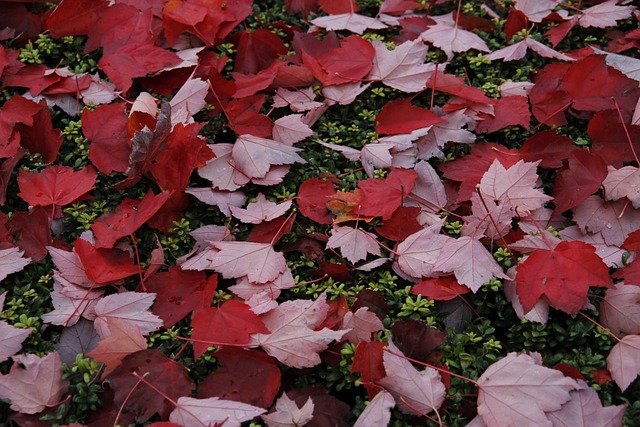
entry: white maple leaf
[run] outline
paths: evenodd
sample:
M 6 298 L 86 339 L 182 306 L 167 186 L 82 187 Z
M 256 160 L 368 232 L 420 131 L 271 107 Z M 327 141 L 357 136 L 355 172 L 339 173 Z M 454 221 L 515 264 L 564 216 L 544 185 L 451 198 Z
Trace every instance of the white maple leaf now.
M 629 18 L 632 14 L 635 8 L 629 5 L 625 6 L 618 5 L 619 0 L 609 0 L 583 10 L 581 15 L 578 20 L 578 24 L 585 28 L 591 27 L 604 28 L 618 25 L 617 21 Z
M 236 218 L 245 223 L 255 224 L 259 224 L 265 221 L 270 221 L 285 214 L 287 210 L 291 207 L 292 200 L 288 200 L 278 203 L 268 201 L 262 193 L 259 193 L 256 198 L 256 202 L 251 203 L 245 208 L 239 208 L 234 206 L 230 206 L 231 213 Z
M 607 359 L 607 367 L 613 379 L 623 392 L 624 392 L 640 373 L 640 335 L 627 335 L 620 340 L 611 350 Z
M 357 34 L 362 34 L 368 29 L 384 29 L 388 26 L 376 19 L 355 13 L 345 13 L 319 17 L 309 21 L 315 26 L 326 29 L 328 31 L 343 30 L 347 30 Z
M 233 144 L 227 144 L 222 143 L 218 144 L 209 144 L 208 146 L 216 156 L 211 159 L 203 166 L 197 169 L 198 175 L 212 182 L 213 186 L 220 190 L 234 191 L 246 184 L 250 181 L 250 178 L 240 173 L 235 166 L 235 162 L 232 157 Z
M 482 285 L 493 277 L 502 278 L 509 278 L 503 272 L 501 267 L 496 261 L 493 256 L 480 241 L 468 236 L 463 236 L 457 239 L 447 238 L 433 266 L 433 271 L 438 272 L 453 272 L 458 282 L 468 287 L 475 293 Z
M 0 321 L 0 363 L 5 361 L 10 357 L 17 353 L 22 347 L 22 342 L 36 329 L 32 328 L 28 328 L 24 329 L 15 327 L 3 321 Z M 2 312 L 7 292 L 6 291 L 0 295 L 0 313 Z
M 267 411 L 261 408 L 244 403 L 235 401 L 219 399 L 218 397 L 213 397 L 205 399 L 197 399 L 189 397 L 179 397 L 175 409 L 169 414 L 169 421 L 183 426 L 204 427 L 210 427 L 214 425 L 223 425 L 226 427 L 240 427 L 243 422 L 252 420 Z
M 216 253 L 212 257 L 208 268 L 215 270 L 221 274 L 226 278 L 238 278 L 246 275 L 251 282 L 258 283 L 266 283 L 274 280 L 277 276 L 285 271 L 287 267 L 286 261 L 283 254 L 275 251 L 271 244 L 266 243 L 242 242 L 233 241 L 235 242 L 212 242 L 212 245 L 220 251 Z
M 31 258 L 23 257 L 24 252 L 17 247 L 12 247 L 0 250 L 0 281 L 5 279 L 10 274 L 20 271 L 32 261 Z
M 514 6 L 516 10 L 520 10 L 529 20 L 529 21 L 538 23 L 549 14 L 558 6 L 558 2 L 555 0 L 515 0 L 515 4 Z
M 245 134 L 238 137 L 232 149 L 232 157 L 239 171 L 249 178 L 260 178 L 266 175 L 272 165 L 281 165 L 307 162 L 296 153 L 302 150 L 270 139 L 256 137 L 256 136 Z
M 195 197 L 202 202 L 213 206 L 217 206 L 226 217 L 231 217 L 231 206 L 240 207 L 244 204 L 244 193 L 237 191 L 229 191 L 216 189 L 215 187 L 192 187 L 185 189 L 185 192 Z
M 384 43 L 378 40 L 374 40 L 372 44 L 375 50 L 375 55 L 372 68 L 370 72 L 366 77 L 367 80 L 379 81 L 388 86 L 401 91 L 409 93 L 418 92 L 425 89 L 427 80 L 435 72 L 436 66 L 432 63 L 425 64 L 428 47 L 423 43 L 419 41 L 406 41 L 392 50 L 388 50 Z
M 582 232 L 591 234 L 596 233 L 601 233 L 607 245 L 621 246 L 628 235 L 637 229 L 640 222 L 640 210 L 627 205 L 627 201 L 621 200 L 606 202 L 600 197 L 596 195 L 591 195 L 574 209 L 574 220 Z
M 344 257 L 352 263 L 355 263 L 360 260 L 365 259 L 369 253 L 380 257 L 380 249 L 375 235 L 358 228 L 354 228 L 347 226 L 334 226 L 332 234 L 327 243 L 327 248 L 338 248 Z
M 545 195 L 543 191 L 538 188 L 541 182 L 536 170 L 539 161 L 535 162 L 526 162 L 522 160 L 507 169 L 496 159 L 482 178 L 479 187 L 480 191 L 486 200 L 494 200 L 498 202 L 509 201 L 514 210 L 515 215 L 520 216 L 526 216 L 526 213 L 542 207 L 545 202 L 553 199 L 551 196 Z
M 578 379 L 578 383 L 582 388 L 570 392 L 571 400 L 564 404 L 560 410 L 547 413 L 549 420 L 553 422 L 553 427 L 587 427 L 591 426 L 612 427 L 622 426 L 626 407 L 625 405 L 610 406 L 603 407 L 597 391 L 593 388 L 588 386 L 584 381 Z
M 431 43 L 445 52 L 450 61 L 453 57 L 453 53 L 461 52 L 465 52 L 471 49 L 475 49 L 484 52 L 490 52 L 490 50 L 484 41 L 477 35 L 458 26 L 453 18 L 453 13 L 451 12 L 445 15 L 433 16 L 429 17 L 437 22 L 425 31 L 420 34 L 420 39 Z
M 325 103 L 322 108 L 317 109 L 317 113 L 323 113 L 325 109 L 334 104 L 344 105 L 348 105 L 355 101 L 358 95 L 366 90 L 372 83 L 362 84 L 359 82 L 352 82 L 338 85 L 334 85 L 323 87 L 322 94 L 325 98 Z M 307 124 L 311 126 L 311 122 Z M 316 114 L 316 119 L 318 118 Z
M 509 353 L 506 357 L 491 365 L 480 377 L 477 382 L 479 387 L 478 400 L 478 413 L 488 426 L 516 425 L 529 426 L 552 426 L 545 413 L 559 410 L 563 404 L 571 399 L 570 391 L 579 388 L 576 381 L 563 375 L 560 371 L 540 366 L 542 361 L 527 354 Z
M 422 160 L 415 165 L 414 169 L 418 176 L 415 182 L 412 190 L 405 205 L 431 209 L 435 211 L 442 209 L 447 205 L 447 197 L 443 183 L 436 171 L 428 162 Z
M 173 126 L 179 123 L 188 124 L 194 122 L 193 115 L 200 111 L 206 103 L 205 98 L 209 90 L 209 85 L 199 78 L 189 78 L 183 85 L 170 101 L 171 111 L 171 125 Z
M 314 135 L 315 133 L 307 124 L 303 122 L 303 115 L 299 114 L 291 114 L 275 120 L 272 132 L 273 139 L 281 143 L 289 145 L 299 142 L 310 136 Z
M 309 397 L 302 407 L 299 408 L 294 401 L 289 398 L 285 392 L 276 402 L 274 411 L 268 414 L 260 416 L 264 420 L 268 427 L 299 427 L 303 426 L 313 419 L 313 415 L 314 405 L 311 397 Z
M 415 279 L 420 279 L 423 277 L 432 277 L 433 273 L 433 268 L 443 246 L 447 240 L 447 236 L 438 233 L 441 226 L 437 225 L 423 229 L 407 237 L 403 242 L 399 243 L 396 252 L 397 256 L 393 266 L 394 271 Z
M 287 366 L 298 368 L 313 367 L 321 362 L 319 352 L 326 350 L 332 341 L 341 339 L 349 330 L 332 330 L 325 327 L 320 330 L 316 330 L 325 319 L 328 313 L 329 307 L 326 301 L 326 293 L 322 293 L 316 301 L 302 300 L 285 301 L 276 308 L 261 316 L 261 320 L 272 334 L 251 334 L 249 345 L 261 346 L 270 355 L 274 357 Z
M 107 319 L 117 319 L 139 328 L 141 334 L 146 335 L 158 329 L 163 325 L 163 321 L 157 316 L 149 311 L 156 297 L 156 293 L 123 292 L 123 293 L 109 295 L 101 299 L 95 304 L 94 309 L 95 314 L 94 327 L 102 339 L 110 336 Z
M 391 414 L 391 410 L 395 405 L 395 400 L 389 392 L 383 390 L 376 395 L 366 407 L 355 422 L 354 427 L 370 427 L 387 426 L 390 420 Z
M 437 410 L 444 401 L 446 391 L 438 371 L 428 367 L 419 372 L 405 357 L 390 339 L 387 348 L 391 351 L 383 351 L 383 362 L 386 376 L 377 382 L 386 388 L 394 397 L 400 410 L 405 413 L 422 415 Z
M 539 42 L 528 37 L 516 43 L 493 52 L 490 54 L 484 56 L 491 60 L 503 59 L 505 61 L 510 61 L 522 59 L 525 55 L 528 49 L 530 49 L 544 57 L 557 59 L 565 61 L 575 61 L 576 59 L 555 50 Z
M 617 169 L 609 165 L 607 177 L 602 183 L 607 200 L 617 200 L 621 198 L 626 197 L 630 200 L 635 208 L 640 208 L 640 171 L 637 167 L 631 166 L 627 166 Z
M 289 106 L 293 112 L 297 112 L 308 111 L 322 106 L 323 104 L 320 102 L 315 101 L 316 95 L 313 91 L 312 87 L 294 90 L 289 90 L 280 86 L 273 97 L 273 107 L 278 108 Z

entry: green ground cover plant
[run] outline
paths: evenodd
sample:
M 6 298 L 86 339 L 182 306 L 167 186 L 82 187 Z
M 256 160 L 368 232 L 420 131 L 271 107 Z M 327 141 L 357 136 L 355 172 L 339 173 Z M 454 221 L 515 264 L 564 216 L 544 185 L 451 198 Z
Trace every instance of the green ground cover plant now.
M 0 424 L 14 426 L 113 425 L 200 426 L 489 426 L 640 426 L 640 179 L 640 58 L 640 10 L 629 1 L 249 0 L 61 1 L 57 3 L 0 1 L 0 381 Z

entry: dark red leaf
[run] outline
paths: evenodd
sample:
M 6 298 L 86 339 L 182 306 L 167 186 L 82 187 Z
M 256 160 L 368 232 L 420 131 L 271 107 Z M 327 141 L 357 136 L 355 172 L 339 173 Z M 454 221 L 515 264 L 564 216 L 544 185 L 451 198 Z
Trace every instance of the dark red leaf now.
M 205 273 L 201 271 L 182 270 L 179 266 L 171 266 L 167 271 L 154 274 L 146 281 L 147 291 L 157 294 L 153 309 L 153 313 L 160 317 L 164 322 L 164 328 L 169 328 L 188 315 L 192 311 L 196 312 L 211 305 L 214 293 L 217 287 L 217 274 L 207 278 Z
M 51 15 L 47 18 L 46 23 L 51 33 L 52 37 L 57 38 L 70 35 L 83 35 L 87 34 L 90 28 L 99 20 L 101 12 L 108 7 L 108 3 L 106 0 L 80 0 L 76 1 L 64 1 L 59 4 Z
M 421 295 L 428 298 L 428 299 L 445 301 L 454 299 L 461 295 L 468 293 L 471 290 L 466 286 L 460 285 L 453 275 L 440 278 L 434 278 L 426 279 L 414 285 L 411 290 L 411 294 Z
M 232 347 L 225 347 L 214 354 L 221 366 L 199 384 L 197 397 L 201 399 L 212 397 L 228 400 L 237 401 L 264 408 L 270 407 L 280 388 L 281 372 L 275 360 L 263 352 Z
M 561 135 L 557 135 L 555 130 L 546 130 L 535 134 L 526 141 L 520 150 L 520 154 L 523 160 L 530 162 L 541 161 L 539 167 L 550 168 L 560 168 L 563 164 L 563 160 L 567 159 L 570 153 L 577 149 L 570 137 Z
M 526 97 L 522 96 L 508 96 L 499 99 L 494 107 L 494 115 L 490 115 L 485 113 L 479 113 L 480 120 L 476 126 L 476 132 L 481 133 L 491 133 L 509 126 L 514 126 L 519 125 L 526 129 L 529 129 L 530 118 L 529 105 Z
M 24 256 L 31 258 L 35 263 L 45 258 L 48 254 L 47 246 L 50 246 L 52 242 L 50 223 L 50 210 L 41 206 L 37 206 L 29 212 L 15 212 L 9 223 L 9 228 L 11 232 L 16 238 L 16 243 L 24 252 Z
M 21 170 L 18 177 L 18 184 L 21 191 L 18 195 L 32 206 L 64 206 L 73 202 L 93 189 L 97 174 L 93 167 L 86 167 L 76 173 L 71 167 L 54 165 L 48 167 L 39 173 Z
M 333 217 L 326 207 L 326 203 L 329 202 L 331 196 L 334 196 L 337 192 L 334 186 L 328 181 L 317 178 L 311 178 L 301 184 L 298 190 L 298 194 L 297 201 L 299 209 L 302 214 L 320 224 L 332 224 Z
M 284 235 L 290 233 L 295 222 L 295 215 L 288 216 L 282 216 L 270 221 L 263 222 L 253 227 L 247 237 L 247 241 L 259 243 L 271 243 L 275 245 Z
M 168 419 L 169 413 L 175 409 L 175 405 L 145 383 L 139 381 L 139 377 L 144 377 L 145 381 L 151 384 L 175 402 L 179 397 L 190 396 L 195 387 L 194 382 L 190 379 L 184 366 L 168 358 L 159 350 L 148 349 L 136 352 L 124 358 L 121 364 L 104 380 L 115 393 L 114 402 L 119 406 L 124 405 L 124 410 L 136 412 L 136 423 L 143 423 L 157 413 L 164 419 Z
M 238 51 L 235 63 L 236 71 L 245 74 L 255 74 L 262 70 L 269 68 L 273 62 L 277 60 L 282 56 L 286 56 L 288 50 L 282 40 L 272 32 L 266 29 L 259 29 L 251 32 L 246 31 L 241 32 L 240 39 L 237 47 Z
M 93 110 L 85 109 L 81 117 L 84 134 L 90 142 L 89 151 L 89 158 L 99 171 L 107 175 L 113 172 L 125 172 L 129 165 L 129 155 L 131 151 L 131 147 L 126 130 L 127 118 L 125 111 L 125 104 L 115 103 L 100 106 Z
M 608 164 L 617 168 L 621 168 L 624 162 L 635 161 L 634 150 L 636 154 L 640 153 L 640 126 L 627 123 L 623 126 L 619 115 L 616 110 L 607 110 L 596 113 L 589 123 L 588 128 L 588 133 L 592 141 L 592 151 L 596 154 L 600 155 Z M 630 142 L 625 129 L 625 125 L 631 140 Z
M 508 16 L 504 26 L 504 30 L 507 42 L 510 41 L 515 34 L 521 30 L 528 28 L 528 20 L 522 11 L 515 9 L 511 9 Z
M 607 165 L 601 157 L 584 149 L 577 149 L 570 154 L 568 161 L 568 169 L 563 170 L 558 173 L 553 190 L 554 200 L 556 207 L 554 214 L 559 214 L 580 204 L 592 194 L 597 191 L 607 175 Z
M 427 325 L 423 321 L 411 319 L 400 320 L 395 323 L 392 328 L 393 338 L 394 342 L 398 347 L 407 357 L 418 360 L 426 360 L 431 352 L 437 347 L 446 341 L 446 333 Z
M 372 342 L 361 341 L 356 349 L 351 370 L 353 372 L 359 372 L 364 383 L 374 383 L 386 376 L 386 372 L 383 363 L 383 354 L 386 344 L 378 341 L 370 341 Z M 376 386 L 365 384 L 367 390 L 370 398 L 374 396 L 380 389 Z
M 390 240 L 401 241 L 410 235 L 424 228 L 418 223 L 416 218 L 420 214 L 421 210 L 419 207 L 412 207 L 400 206 L 392 215 L 388 220 L 384 221 L 383 225 L 375 227 L 375 231 L 383 237 Z

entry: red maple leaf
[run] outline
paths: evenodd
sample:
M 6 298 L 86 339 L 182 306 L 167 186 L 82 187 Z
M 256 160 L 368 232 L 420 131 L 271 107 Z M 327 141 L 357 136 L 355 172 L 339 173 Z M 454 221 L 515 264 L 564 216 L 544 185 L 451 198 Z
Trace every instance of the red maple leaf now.
M 142 200 L 125 199 L 113 212 L 106 212 L 96 219 L 92 227 L 97 239 L 96 248 L 112 248 L 120 238 L 131 235 L 151 218 L 163 205 L 168 199 L 170 195 L 167 191 L 155 196 L 150 189 Z
M 93 189 L 95 181 L 97 177 L 97 173 L 93 167 L 86 167 L 76 172 L 70 167 L 55 165 L 46 167 L 41 173 L 21 170 L 18 177 L 18 184 L 21 191 L 18 195 L 32 206 L 49 206 L 54 205 L 60 207 L 70 204 Z
M 601 157 L 586 150 L 578 149 L 571 153 L 568 160 L 568 168 L 560 171 L 557 176 L 553 190 L 554 200 L 556 207 L 554 213 L 559 214 L 578 205 L 584 201 L 592 194 L 598 190 L 607 175 L 607 166 L 605 162 Z
M 125 172 L 129 165 L 129 156 L 131 149 L 126 127 L 127 121 L 124 104 L 114 103 L 100 106 L 94 110 L 85 109 L 81 116 L 84 134 L 91 143 L 89 147 L 89 158 L 96 168 L 107 175 L 114 171 L 119 172 Z
M 137 274 L 141 271 L 140 267 L 134 265 L 133 260 L 128 252 L 122 251 L 118 249 L 111 249 L 97 248 L 82 238 L 77 238 L 75 244 L 74 249 L 80 260 L 88 278 L 96 283 L 101 284 L 117 281 L 135 274 Z
M 358 186 L 362 191 L 364 196 L 359 205 L 354 209 L 354 213 L 358 215 L 369 216 L 380 216 L 385 220 L 389 220 L 398 207 L 403 203 L 404 199 L 411 191 L 418 174 L 414 170 L 393 168 L 390 174 L 385 178 L 376 178 L 359 181 Z
M 429 110 L 411 105 L 411 99 L 400 99 L 402 100 L 393 101 L 386 104 L 376 118 L 376 131 L 381 134 L 389 134 L 393 135 L 398 134 L 410 133 L 414 130 L 431 126 L 445 121 Z
M 241 301 L 229 300 L 220 307 L 208 307 L 198 312 L 193 318 L 191 323 L 193 330 L 191 337 L 193 339 L 194 353 L 196 358 L 200 357 L 210 346 L 229 345 L 249 345 L 249 335 L 255 333 L 270 333 L 260 318 L 252 312 L 250 307 Z
M 612 286 L 612 281 L 608 273 L 608 268 L 597 254 L 594 247 L 588 244 L 577 241 L 568 242 L 562 241 L 553 249 L 536 251 L 516 267 L 517 274 L 516 279 L 517 293 L 524 308 L 525 313 L 531 310 L 540 298 L 546 298 L 552 307 L 573 314 L 578 313 L 588 301 L 587 293 L 590 286 L 607 287 Z

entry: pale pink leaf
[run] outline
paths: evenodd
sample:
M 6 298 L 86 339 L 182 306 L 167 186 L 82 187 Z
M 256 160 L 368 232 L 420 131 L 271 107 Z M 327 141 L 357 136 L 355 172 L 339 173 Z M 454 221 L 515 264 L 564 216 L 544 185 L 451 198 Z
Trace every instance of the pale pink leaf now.
M 602 28 L 616 26 L 618 21 L 631 17 L 635 7 L 629 5 L 625 6 L 618 5 L 619 0 L 609 0 L 583 10 L 581 15 L 578 20 L 578 24 L 585 28 L 591 27 Z
M 229 290 L 242 299 L 247 300 L 259 294 L 264 294 L 273 300 L 277 299 L 281 292 L 280 291 L 285 289 L 289 289 L 298 286 L 289 268 L 286 269 L 286 270 L 272 281 L 262 284 L 251 283 L 246 276 L 242 277 L 237 280 L 235 285 L 229 286 Z
M 542 56 L 548 58 L 552 58 L 565 61 L 574 61 L 576 59 L 555 50 L 537 41 L 528 37 L 518 42 L 484 56 L 491 60 L 496 60 L 500 59 L 507 61 L 519 60 L 524 57 L 528 49 L 530 49 Z
M 351 161 L 356 162 L 360 160 L 361 154 L 361 150 L 346 146 L 335 144 L 331 144 L 320 141 L 315 141 L 325 147 L 330 149 L 341 153 L 346 158 Z
M 479 189 L 486 201 L 491 200 L 498 202 L 502 202 L 509 201 L 514 211 L 514 216 L 526 216 L 527 213 L 542 207 L 544 203 L 552 199 L 552 197 L 547 195 L 539 188 L 541 181 L 536 171 L 537 166 L 540 162 L 526 162 L 521 160 L 507 169 L 497 160 L 494 160 L 488 171 L 484 174 L 479 185 Z
M 532 22 L 540 22 L 558 6 L 558 2 L 555 0 L 515 0 L 515 9 L 520 11 Z
M 0 250 L 0 281 L 5 279 L 10 274 L 23 270 L 25 266 L 31 262 L 31 258 L 23 257 L 23 252 L 17 246 Z
M 358 228 L 354 228 L 347 226 L 334 226 L 332 234 L 327 243 L 328 248 L 338 248 L 343 256 L 352 263 L 365 259 L 369 253 L 380 257 L 380 249 L 375 235 Z
M 268 201 L 262 193 L 257 194 L 256 202 L 251 203 L 245 208 L 239 208 L 234 206 L 230 206 L 230 209 L 233 216 L 244 223 L 259 224 L 265 221 L 270 221 L 283 215 L 284 215 L 291 206 L 293 200 L 288 200 L 278 203 Z
M 219 399 L 218 397 L 213 397 L 205 399 L 197 399 L 189 397 L 180 397 L 177 401 L 177 405 L 173 411 L 169 414 L 169 421 L 178 425 L 194 427 L 210 427 L 214 426 L 235 427 L 240 427 L 243 422 L 251 420 L 266 412 L 264 409 L 244 403 L 235 401 Z
M 388 86 L 401 91 L 409 93 L 418 92 L 425 89 L 427 81 L 435 70 L 435 64 L 431 63 L 425 63 L 428 47 L 423 43 L 417 40 L 404 42 L 391 51 L 387 49 L 386 45 L 382 42 L 378 40 L 374 40 L 372 44 L 375 50 L 375 54 L 372 69 L 366 77 L 367 80 L 379 81 Z
M 86 275 L 85 270 L 77 254 L 73 251 L 67 251 L 51 246 L 47 247 L 49 253 L 61 276 L 68 281 L 76 285 L 86 287 L 95 286 L 95 283 L 90 280 Z
M 630 56 L 607 52 L 593 47 L 590 48 L 597 54 L 605 55 L 606 59 L 605 60 L 606 64 L 616 69 L 624 74 L 628 77 L 637 81 L 640 81 L 640 59 L 635 58 Z M 632 124 L 636 124 L 634 120 Z M 636 114 L 638 113 L 636 109 Z
M 209 268 L 215 270 L 221 274 L 226 278 L 238 278 L 246 275 L 251 282 L 258 283 L 266 283 L 271 281 L 286 270 L 287 266 L 284 256 L 281 252 L 276 252 L 271 244 L 248 242 L 212 242 L 212 245 L 219 250 L 212 258 Z
M 297 154 L 301 149 L 289 146 L 272 140 L 245 134 L 238 137 L 232 149 L 232 157 L 239 171 L 246 176 L 250 178 L 257 178 L 264 177 L 267 173 L 272 165 L 281 165 L 297 163 L 307 163 L 304 159 Z
M 200 167 L 197 171 L 200 176 L 212 182 L 213 186 L 218 190 L 223 190 L 234 191 L 246 184 L 250 181 L 250 178 L 240 173 L 235 166 L 235 162 L 232 157 L 233 144 L 227 144 L 222 143 L 218 144 L 209 144 L 208 146 L 216 156 L 209 160 L 204 166 Z
M 391 410 L 395 405 L 395 400 L 389 392 L 383 390 L 377 394 L 365 408 L 356 421 L 353 427 L 384 427 L 388 425 L 391 417 Z
M 622 283 L 618 283 L 615 287 L 607 290 L 605 297 L 600 304 L 599 308 L 600 314 L 600 323 L 611 331 L 614 335 L 619 337 L 627 335 L 640 335 L 640 286 L 630 285 L 626 285 Z
M 88 88 L 80 91 L 80 95 L 85 104 L 89 104 L 98 105 L 111 103 L 120 93 L 116 88 L 115 84 L 105 80 L 100 79 L 98 73 L 91 76 L 91 82 Z
M 290 165 L 283 165 L 279 166 L 272 166 L 269 170 L 264 177 L 256 178 L 251 178 L 251 183 L 262 186 L 270 186 L 279 184 L 283 181 L 285 176 L 289 173 L 290 169 Z
M 313 91 L 312 87 L 305 88 L 303 89 L 291 90 L 281 87 L 276 90 L 276 92 L 273 98 L 273 107 L 278 108 L 289 106 L 293 112 L 298 112 L 307 111 L 324 105 L 320 102 L 315 101 L 316 95 Z
M 438 210 L 443 209 L 447 204 L 447 197 L 443 183 L 436 171 L 427 161 L 420 161 L 415 165 L 414 170 L 418 175 L 413 188 L 405 204 L 407 206 L 416 206 L 429 209 Z
M 435 16 L 430 16 L 430 18 L 436 21 L 436 24 L 431 26 L 425 31 L 420 34 L 420 39 L 431 43 L 435 46 L 443 50 L 449 60 L 453 58 L 453 53 L 464 52 L 473 49 L 485 52 L 491 52 L 486 44 L 479 36 L 456 25 L 452 12 L 445 15 Z
M 209 246 L 209 247 L 196 253 L 191 255 L 187 258 L 181 261 L 180 265 L 183 270 L 195 270 L 200 271 L 210 269 L 212 269 L 211 264 L 215 256 L 219 251 L 217 248 Z
M 438 410 L 444 401 L 446 391 L 438 371 L 429 367 L 419 371 L 404 357 L 402 352 L 389 339 L 388 350 L 383 352 L 383 362 L 386 376 L 377 382 L 387 389 L 394 397 L 399 410 L 406 414 L 421 415 Z
M 259 345 L 270 355 L 274 357 L 287 366 L 298 368 L 312 367 L 321 363 L 319 352 L 326 350 L 331 342 L 340 340 L 349 330 L 339 330 L 335 331 L 327 328 L 316 330 L 325 319 L 328 313 L 329 307 L 326 301 L 326 293 L 322 293 L 316 301 L 302 300 L 285 301 L 276 308 L 261 316 L 262 321 L 272 334 L 251 334 L 250 345 Z
M 236 239 L 227 227 L 218 225 L 206 225 L 191 231 L 189 234 L 196 242 L 194 246 L 193 250 L 197 252 L 205 249 L 209 247 L 209 242 L 214 241 L 233 241 Z
M 209 84 L 198 78 L 189 78 L 183 85 L 170 101 L 171 111 L 171 121 L 172 127 L 178 123 L 188 124 L 193 122 L 193 116 L 203 108 L 206 103 L 205 98 L 209 90 Z
M 5 361 L 10 357 L 17 353 L 22 347 L 22 342 L 36 329 L 32 328 L 27 328 L 25 329 L 17 328 L 3 321 L 0 321 L 0 363 Z M 2 311 L 7 292 L 5 291 L 0 297 L 0 314 Z
M 461 235 L 467 235 L 479 237 L 483 235 L 493 240 L 499 240 L 508 233 L 511 227 L 513 213 L 513 209 L 509 200 L 497 201 L 487 198 L 483 200 L 477 193 L 473 193 L 471 197 L 472 209 L 472 215 L 464 217 L 464 224 L 461 230 Z
M 433 270 L 437 272 L 452 272 L 460 284 L 463 284 L 471 289 L 474 293 L 478 291 L 484 282 L 488 282 L 492 277 L 503 278 L 509 278 L 503 272 L 501 268 L 492 255 L 481 242 L 469 236 L 463 236 L 457 239 L 448 238 L 433 266 Z
M 343 338 L 356 345 L 360 343 L 361 341 L 370 342 L 373 334 L 385 328 L 384 326 L 376 314 L 372 312 L 366 307 L 360 307 L 356 312 L 348 311 L 344 317 L 341 328 L 344 329 L 351 329 Z
M 219 190 L 213 187 L 192 187 L 185 190 L 186 193 L 192 195 L 202 202 L 213 206 L 217 206 L 226 217 L 231 217 L 231 206 L 240 207 L 244 204 L 244 193 L 237 191 L 231 191 Z
M 447 240 L 447 236 L 437 233 L 440 227 L 436 226 L 423 229 L 409 236 L 402 242 L 398 246 L 396 250 L 397 257 L 393 265 L 394 271 L 403 273 L 405 275 L 415 279 L 419 279 L 433 276 L 433 267 L 438 257 L 443 246 Z
M 318 113 L 323 113 L 323 110 L 334 104 L 344 105 L 348 105 L 355 101 L 358 95 L 363 92 L 369 87 L 371 83 L 369 83 L 362 85 L 361 82 L 353 82 L 351 83 L 346 83 L 338 85 L 334 85 L 323 87 L 322 94 L 325 98 L 325 105 L 317 109 L 314 117 L 316 117 Z M 306 123 L 311 126 L 311 121 Z
M 635 208 L 640 208 L 640 169 L 633 166 L 625 166 L 618 169 L 608 165 L 608 174 L 602 184 L 607 200 L 617 200 L 625 197 L 629 199 Z
M 94 326 L 99 335 L 103 339 L 110 335 L 107 319 L 118 319 L 128 323 L 139 328 L 141 334 L 146 335 L 158 329 L 163 325 L 163 321 L 149 310 L 155 299 L 156 293 L 123 292 L 123 293 L 108 295 L 97 302 L 94 309 L 96 317 L 94 321 Z
M 275 411 L 261 416 L 262 420 L 266 423 L 268 427 L 299 427 L 303 426 L 313 419 L 313 415 L 314 405 L 311 397 L 309 397 L 302 407 L 299 408 L 294 401 L 289 398 L 286 393 L 283 393 L 281 397 L 276 402 Z
M 59 403 L 63 394 L 68 386 L 68 382 L 62 380 L 62 363 L 58 352 L 54 351 L 41 358 L 33 354 L 26 354 L 13 356 L 14 363 L 9 373 L 5 375 L 0 375 L 0 398 L 11 400 L 11 409 L 26 414 L 36 414 L 48 407 Z
M 623 392 L 627 389 L 640 373 L 640 335 L 627 335 L 620 340 L 611 350 L 607 359 L 607 367 L 613 379 Z
M 640 210 L 634 208 L 628 205 L 624 200 L 620 200 L 611 202 L 605 202 L 600 196 L 592 195 L 575 208 L 573 219 L 580 228 L 583 233 L 601 233 L 606 244 L 614 246 L 621 246 L 629 233 L 637 230 L 640 223 Z
M 475 122 L 465 115 L 465 110 L 458 110 L 454 112 L 446 114 L 438 113 L 434 107 L 435 112 L 446 122 L 436 124 L 431 127 L 426 135 L 416 141 L 419 152 L 418 159 L 428 160 L 432 157 L 443 157 L 442 149 L 449 142 L 468 144 L 475 142 L 476 136 L 468 130 L 461 128 L 470 125 Z
M 478 400 L 478 413 L 488 426 L 516 425 L 529 426 L 546 426 L 551 427 L 551 423 L 548 419 L 546 413 L 559 410 L 563 404 L 571 399 L 570 391 L 579 388 L 576 381 L 563 375 L 560 371 L 541 366 L 541 361 L 527 354 L 510 353 L 505 357 L 491 365 L 480 377 L 477 382 L 479 387 Z
M 95 317 L 94 308 L 98 301 L 104 292 L 104 288 L 90 289 L 84 288 L 73 284 L 54 274 L 54 290 L 50 293 L 54 310 L 41 316 L 42 322 L 58 325 L 67 326 L 71 326 L 77 323 L 82 317 L 92 321 Z
M 344 13 L 334 15 L 318 17 L 310 21 L 315 26 L 326 29 L 327 31 L 346 30 L 358 34 L 363 34 L 368 29 L 383 29 L 388 27 L 385 24 L 376 19 L 355 13 Z
M 393 162 L 393 158 L 390 151 L 394 148 L 394 144 L 375 142 L 377 143 L 369 143 L 364 145 L 360 153 L 360 160 L 364 170 L 370 178 L 374 178 L 374 169 L 385 169 L 391 167 Z
M 315 133 L 309 126 L 302 121 L 303 116 L 300 114 L 292 114 L 280 118 L 274 121 L 274 125 L 272 131 L 272 135 L 274 140 L 287 145 L 292 145 L 305 139 L 310 136 L 314 135 Z
M 132 105 L 131 109 L 129 113 L 130 116 L 136 112 L 147 114 L 154 118 L 158 116 L 158 108 L 157 106 L 158 100 L 149 93 L 147 92 L 141 92 L 137 97 Z
M 581 388 L 570 392 L 571 400 L 565 403 L 560 410 L 547 413 L 549 420 L 553 423 L 553 427 L 621 427 L 626 407 L 626 405 L 608 406 L 604 408 L 596 390 L 589 386 L 583 380 L 577 380 Z

